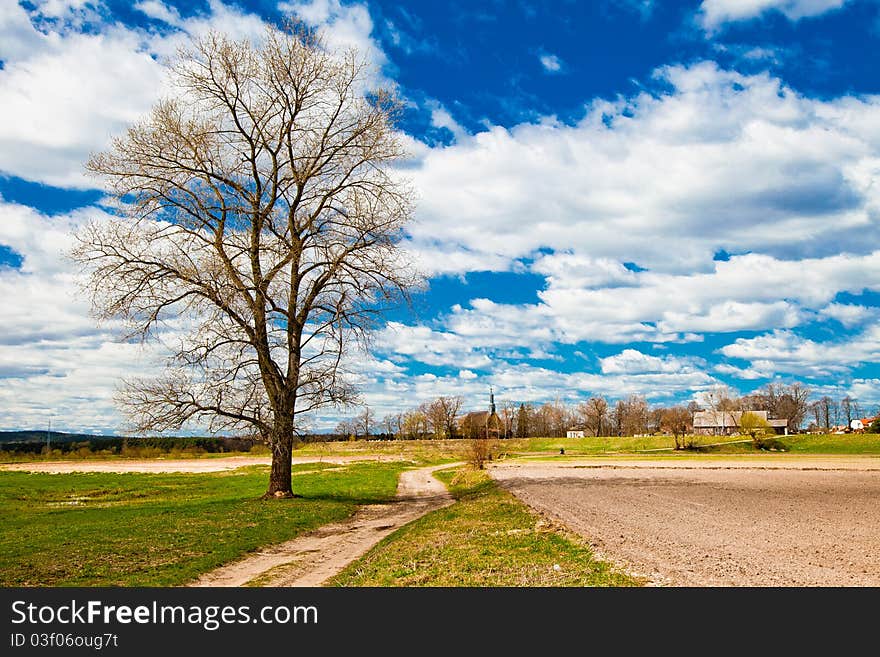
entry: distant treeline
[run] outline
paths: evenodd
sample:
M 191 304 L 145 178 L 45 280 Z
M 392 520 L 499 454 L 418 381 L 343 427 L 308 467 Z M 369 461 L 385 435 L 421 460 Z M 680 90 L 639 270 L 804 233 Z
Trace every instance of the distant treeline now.
M 85 456 L 91 454 L 147 456 L 177 452 L 196 453 L 252 452 L 268 450 L 264 444 L 254 439 L 237 437 L 124 437 L 52 432 L 42 431 L 0 431 L 0 452 L 11 454 L 48 454 L 57 456 L 78 453 Z M 344 434 L 311 434 L 300 437 L 305 443 L 349 440 L 351 436 Z M 393 439 L 394 435 L 376 434 L 368 437 L 373 440 Z
M 23 454 L 37 454 L 49 451 L 54 454 L 67 454 L 72 452 L 113 454 L 136 453 L 145 451 L 163 453 L 182 451 L 197 453 L 248 452 L 257 444 L 255 440 L 231 437 L 119 437 L 93 436 L 82 434 L 65 434 L 58 432 L 50 434 L 48 443 L 45 432 L 4 432 L 0 439 L 0 451 Z M 8 434 L 25 434 L 22 439 L 10 440 Z

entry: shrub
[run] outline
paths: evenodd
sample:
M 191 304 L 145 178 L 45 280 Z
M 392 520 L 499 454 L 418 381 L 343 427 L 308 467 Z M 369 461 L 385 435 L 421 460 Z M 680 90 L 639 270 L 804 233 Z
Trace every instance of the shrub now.
M 470 440 L 466 455 L 467 461 L 473 468 L 481 470 L 485 468 L 485 463 L 492 460 L 495 452 L 495 442 L 487 438 L 478 438 Z
M 787 451 L 789 447 L 779 439 L 772 437 L 760 437 L 755 439 L 755 447 L 762 450 L 770 450 Z

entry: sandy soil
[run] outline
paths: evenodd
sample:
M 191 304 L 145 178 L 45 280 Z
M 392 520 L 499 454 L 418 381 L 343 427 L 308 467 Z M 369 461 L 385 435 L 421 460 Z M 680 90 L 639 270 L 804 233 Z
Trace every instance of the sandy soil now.
M 239 561 L 223 566 L 200 577 L 190 586 L 318 586 L 339 572 L 393 531 L 431 511 L 453 503 L 453 499 L 441 482 L 432 476 L 433 471 L 451 466 L 443 465 L 402 472 L 400 477 L 396 499 L 393 503 L 363 506 L 354 516 L 343 522 L 326 525 L 312 532 L 281 544 L 266 548 Z
M 128 459 L 65 461 L 42 461 L 0 465 L 0 471 L 7 470 L 52 473 L 93 472 L 124 473 L 196 473 L 224 471 L 252 465 L 270 465 L 272 459 L 268 456 L 262 457 L 235 456 L 197 459 Z M 365 455 L 361 456 L 318 456 L 296 457 L 292 459 L 293 464 L 316 463 L 327 463 L 342 464 L 360 461 L 403 461 L 407 459 L 392 455 Z
M 492 476 L 533 508 L 559 520 L 592 542 L 600 556 L 660 585 L 691 586 L 880 586 L 880 459 L 868 457 L 788 457 L 780 458 L 664 461 L 599 459 L 562 462 L 502 462 L 491 467 Z

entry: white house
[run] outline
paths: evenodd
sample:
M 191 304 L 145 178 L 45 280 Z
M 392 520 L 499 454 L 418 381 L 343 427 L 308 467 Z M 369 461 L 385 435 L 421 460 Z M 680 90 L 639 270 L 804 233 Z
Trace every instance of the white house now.
M 566 437 L 569 438 L 585 438 L 585 430 L 567 430 Z

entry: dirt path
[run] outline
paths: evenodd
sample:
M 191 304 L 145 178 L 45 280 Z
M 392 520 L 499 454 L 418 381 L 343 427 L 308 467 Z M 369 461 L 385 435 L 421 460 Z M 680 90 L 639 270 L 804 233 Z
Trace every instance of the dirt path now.
M 454 500 L 443 484 L 431 475 L 435 470 L 451 467 L 454 463 L 406 471 L 401 474 L 395 502 L 363 506 L 347 521 L 326 525 L 314 531 L 281 544 L 271 546 L 241 560 L 221 567 L 203 575 L 191 585 L 212 587 L 253 585 L 266 586 L 319 586 L 367 551 L 391 532 L 433 510 L 452 504 Z
M 228 457 L 181 459 L 128 459 L 30 462 L 0 465 L 0 471 L 21 471 L 51 473 L 93 472 L 114 473 L 196 473 L 224 471 L 254 465 L 268 465 L 272 462 L 269 456 L 259 457 L 233 456 Z M 317 463 L 343 464 L 361 461 L 406 461 L 397 455 L 384 455 L 342 456 L 313 456 L 293 457 L 292 464 Z
M 507 462 L 492 467 L 492 476 L 530 506 L 559 520 L 592 542 L 601 556 L 659 584 L 683 586 L 880 586 L 880 459 L 868 457 L 817 458 L 789 456 L 783 458 L 667 461 L 596 459 L 573 462 Z

